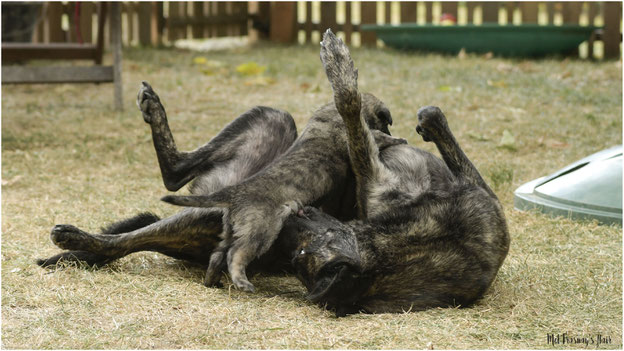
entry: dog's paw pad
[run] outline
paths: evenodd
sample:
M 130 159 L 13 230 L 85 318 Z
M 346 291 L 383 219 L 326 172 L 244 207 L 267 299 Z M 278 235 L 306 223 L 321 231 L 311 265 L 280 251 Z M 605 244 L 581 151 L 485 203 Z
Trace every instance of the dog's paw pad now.
M 448 127 L 445 116 L 439 108 L 434 106 L 427 106 L 418 110 L 418 124 L 416 128 L 416 132 L 423 137 L 423 141 L 430 141 L 437 135 L 442 131 Z

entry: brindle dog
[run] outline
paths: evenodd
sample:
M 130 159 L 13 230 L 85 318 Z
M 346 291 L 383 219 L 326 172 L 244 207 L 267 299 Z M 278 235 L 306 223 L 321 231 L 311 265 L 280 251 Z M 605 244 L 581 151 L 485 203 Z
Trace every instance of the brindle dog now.
M 350 169 L 343 122 L 332 103 L 325 105 L 315 112 L 298 139 L 294 121 L 288 113 L 266 107 L 257 107 L 237 118 L 207 144 L 191 152 L 178 152 L 168 124 L 167 116 L 158 96 L 147 82 L 143 83 L 136 100 L 145 120 L 151 127 L 154 145 L 166 188 L 174 192 L 191 180 L 191 194 L 213 194 L 216 198 L 227 199 L 232 205 L 228 211 L 196 208 L 186 209 L 175 215 L 161 220 L 154 215 L 146 213 L 114 224 L 102 230 L 102 234 L 92 235 L 70 225 L 56 225 L 51 232 L 51 240 L 60 248 L 72 250 L 38 262 L 41 266 L 52 266 L 61 260 L 82 261 L 90 265 L 101 265 L 136 251 L 150 250 L 160 252 L 173 257 L 209 265 L 205 281 L 206 285 L 219 285 L 224 254 L 227 250 L 231 276 L 235 285 L 245 290 L 254 290 L 246 277 L 245 267 L 254 259 L 264 256 L 264 260 L 258 260 L 262 269 L 275 269 L 275 260 L 288 263 L 298 236 L 294 233 L 285 237 L 280 246 L 267 255 L 280 231 L 284 219 L 303 205 L 316 205 L 337 218 L 348 219 L 354 216 L 353 176 Z M 392 123 L 391 114 L 381 101 L 369 94 L 364 94 L 363 115 L 381 148 L 406 142 L 389 135 L 388 125 Z M 244 257 L 243 261 L 231 261 L 237 254 Z M 233 236 L 229 228 L 233 228 L 237 236 Z
M 335 309 L 338 316 L 359 311 L 374 313 L 420 310 L 434 307 L 467 306 L 479 299 L 492 283 L 508 251 L 510 241 L 503 210 L 496 196 L 461 149 L 449 128 L 445 117 L 438 107 L 426 107 L 419 110 L 417 131 L 425 141 L 434 141 L 444 161 L 427 152 L 408 145 L 398 145 L 382 150 L 378 148 L 361 112 L 365 104 L 357 86 L 357 73 L 347 47 L 328 30 L 321 44 L 321 59 L 334 92 L 335 105 L 344 121 L 348 137 L 348 151 L 357 186 L 356 198 L 359 219 L 344 223 L 311 207 L 285 221 L 285 232 L 300 233 L 301 244 L 293 261 L 299 276 L 310 292 L 309 299 Z M 206 206 L 204 197 L 168 197 L 168 202 L 196 206 Z

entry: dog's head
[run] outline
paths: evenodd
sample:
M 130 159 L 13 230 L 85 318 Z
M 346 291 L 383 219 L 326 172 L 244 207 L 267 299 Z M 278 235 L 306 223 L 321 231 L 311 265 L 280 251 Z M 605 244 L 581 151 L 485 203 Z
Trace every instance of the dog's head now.
M 391 135 L 388 125 L 391 126 L 393 122 L 390 110 L 386 107 L 384 103 L 373 95 L 368 93 L 362 93 L 361 96 L 362 101 L 361 106 L 361 112 L 369 128 L 379 130 L 386 134 Z
M 360 287 L 363 283 L 361 258 L 358 249 L 358 244 L 354 233 L 347 225 L 313 207 L 307 207 L 296 216 L 291 216 L 285 223 L 284 228 L 285 234 L 297 238 L 297 245 L 291 245 L 296 249 L 292 253 L 292 263 L 296 270 L 298 279 L 305 285 L 309 293 L 307 298 L 315 303 L 326 304 L 331 308 L 336 308 L 337 314 L 341 315 L 344 308 L 352 305 L 360 291 Z

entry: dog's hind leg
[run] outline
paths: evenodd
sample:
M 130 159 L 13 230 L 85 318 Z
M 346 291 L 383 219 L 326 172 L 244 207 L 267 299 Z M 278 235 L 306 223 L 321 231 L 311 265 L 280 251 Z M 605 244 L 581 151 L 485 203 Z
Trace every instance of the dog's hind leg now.
M 423 138 L 426 142 L 430 141 L 434 142 L 447 166 L 454 176 L 460 179 L 463 179 L 485 190 L 492 196 L 496 198 L 494 193 L 483 179 L 478 171 L 462 150 L 448 126 L 447 120 L 445 116 L 439 108 L 434 106 L 426 106 L 418 110 L 418 124 L 416 130 Z
M 179 152 L 169 126 L 165 110 L 158 96 L 147 82 L 143 82 L 138 94 L 137 103 L 145 121 L 150 124 L 153 141 L 165 186 L 169 191 L 176 191 L 193 179 L 201 175 L 205 178 L 210 175 L 209 181 L 203 180 L 198 192 L 205 193 L 215 191 L 227 185 L 235 184 L 257 172 L 288 149 L 297 137 L 296 127 L 292 116 L 286 112 L 266 107 L 256 107 L 240 116 L 227 126 L 207 144 L 191 152 Z
M 70 225 L 56 225 L 51 232 L 51 240 L 60 248 L 69 250 L 84 251 L 103 256 L 118 258 L 137 251 L 156 251 L 176 258 L 189 260 L 198 263 L 207 263 L 207 253 L 212 251 L 217 245 L 221 239 L 219 235 L 222 230 L 222 213 L 218 211 L 202 209 L 185 209 L 176 215 L 166 218 L 144 227 L 126 233 L 116 234 L 90 234 Z
M 375 139 L 361 113 L 361 95 L 357 87 L 357 80 L 358 72 L 355 68 L 347 46 L 328 29 L 323 36 L 320 57 L 333 90 L 335 104 L 337 109 L 344 121 L 347 131 L 350 161 L 356 178 L 356 199 L 358 210 L 358 216 L 362 219 L 367 217 L 367 201 L 369 197 L 367 193 L 371 182 L 383 182 L 383 178 L 387 175 L 387 171 L 379 159 L 379 149 L 375 143 Z
M 35 262 L 42 267 L 48 267 L 55 266 L 60 262 L 80 262 L 90 266 L 102 266 L 120 257 L 117 256 L 110 256 L 98 254 L 86 251 L 67 251 L 45 259 L 39 259 Z M 161 218 L 151 213 L 145 212 L 124 220 L 113 223 L 101 229 L 101 234 L 119 234 L 139 229 L 156 222 Z

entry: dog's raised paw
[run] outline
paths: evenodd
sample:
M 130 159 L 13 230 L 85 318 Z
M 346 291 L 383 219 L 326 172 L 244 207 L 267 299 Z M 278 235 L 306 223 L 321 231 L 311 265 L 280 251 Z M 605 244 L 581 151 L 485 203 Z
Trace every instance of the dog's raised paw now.
M 153 121 L 155 111 L 162 106 L 159 99 L 158 95 L 154 92 L 151 86 L 147 82 L 143 81 L 139 90 L 137 97 L 137 105 L 142 113 L 144 119 L 146 123 L 151 124 Z
M 353 90 L 357 90 L 357 83 L 358 71 L 355 69 L 353 60 L 347 47 L 341 39 L 337 37 L 329 29 L 324 33 L 321 45 L 320 57 L 329 81 L 335 93 L 344 89 Z
M 423 139 L 426 142 L 432 141 L 441 131 L 448 128 L 446 118 L 440 109 L 434 106 L 427 106 L 419 109 L 418 112 L 418 124 L 416 127 L 416 131 Z

